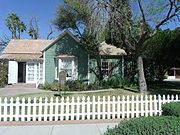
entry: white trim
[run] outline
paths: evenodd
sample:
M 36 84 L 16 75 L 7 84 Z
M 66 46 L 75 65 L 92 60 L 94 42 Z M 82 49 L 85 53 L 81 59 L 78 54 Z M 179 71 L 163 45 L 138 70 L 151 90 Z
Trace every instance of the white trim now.
M 26 81 L 24 82 L 28 83 L 28 62 L 26 62 Z
M 35 62 L 25 62 L 27 63 L 26 66 L 26 83 L 36 83 L 37 81 L 37 70 L 38 72 L 37 68 L 37 64 L 39 63 Z M 34 65 L 34 80 L 33 81 L 29 81 L 28 78 L 28 69 L 29 63 L 35 64 Z
M 45 59 L 46 61 L 45 56 L 45 50 L 43 53 L 43 77 L 42 81 L 43 79 L 43 84 L 45 84 Z

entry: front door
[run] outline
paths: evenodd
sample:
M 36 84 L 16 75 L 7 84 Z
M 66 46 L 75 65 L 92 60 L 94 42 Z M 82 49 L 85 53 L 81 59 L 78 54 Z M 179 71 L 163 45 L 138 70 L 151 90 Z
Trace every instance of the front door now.
M 26 81 L 26 62 L 18 62 L 18 83 L 25 83 Z

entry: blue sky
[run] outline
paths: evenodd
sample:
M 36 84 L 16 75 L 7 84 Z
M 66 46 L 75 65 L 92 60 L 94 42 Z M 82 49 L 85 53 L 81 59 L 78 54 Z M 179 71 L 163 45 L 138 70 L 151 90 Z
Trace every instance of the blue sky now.
M 37 17 L 38 21 L 40 37 L 41 39 L 45 39 L 47 37 L 49 30 L 49 25 L 54 18 L 55 18 L 56 10 L 57 6 L 62 3 L 63 0 L 0 0 L 0 37 L 2 37 L 5 35 L 11 37 L 11 34 L 7 27 L 5 25 L 5 20 L 8 14 L 8 13 L 13 12 L 17 13 L 25 24 L 29 25 L 29 19 L 32 17 Z M 172 23 L 162 27 L 164 29 L 168 28 L 173 29 L 178 26 L 180 26 L 180 23 Z M 59 31 L 54 27 L 55 32 L 54 32 L 53 36 L 54 38 L 61 32 Z M 29 35 L 24 33 L 23 36 L 23 38 L 31 38 L 28 36 Z
M 25 24 L 29 25 L 29 19 L 34 16 L 37 17 L 38 21 L 39 28 L 40 34 L 40 38 L 44 39 L 45 38 L 46 38 L 49 31 L 49 25 L 51 21 L 55 18 L 56 9 L 58 5 L 62 3 L 62 0 L 0 0 L 0 37 L 2 37 L 4 35 L 11 37 L 11 34 L 8 29 L 5 25 L 5 20 L 8 14 L 8 13 L 13 12 L 17 13 L 17 14 Z M 60 32 L 59 30 L 58 32 L 55 28 L 53 29 L 57 31 L 53 34 L 53 37 L 56 37 Z M 23 34 L 24 39 L 25 38 L 29 38 L 30 37 L 26 34 Z

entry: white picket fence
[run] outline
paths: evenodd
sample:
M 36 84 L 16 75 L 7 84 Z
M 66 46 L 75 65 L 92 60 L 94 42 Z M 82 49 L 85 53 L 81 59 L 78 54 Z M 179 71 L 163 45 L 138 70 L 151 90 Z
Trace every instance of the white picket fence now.
M 36 97 L 32 99 L 30 98 L 27 99 L 23 98 L 22 99 L 18 98 L 14 99 L 12 98 L 8 99 L 8 98 L 0 99 L 0 121 L 48 121 L 69 120 L 102 119 L 107 119 L 126 118 L 130 118 L 142 116 L 148 116 L 161 115 L 162 111 L 161 107 L 163 103 L 171 102 L 175 102 L 180 101 L 180 95 L 172 96 L 167 95 L 167 96 L 154 95 L 144 96 L 125 96 L 119 97 L 121 96 L 95 97 L 96 96 L 90 97 L 85 98 L 85 97 L 80 98 L 80 97 L 76 98 L 72 97 L 72 98 L 67 97 L 67 98 L 61 97 L 63 98 L 37 98 Z

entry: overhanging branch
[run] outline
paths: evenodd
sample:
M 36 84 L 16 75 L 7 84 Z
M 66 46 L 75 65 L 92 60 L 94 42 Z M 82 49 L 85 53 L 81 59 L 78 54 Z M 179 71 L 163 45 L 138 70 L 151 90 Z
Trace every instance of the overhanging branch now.
M 178 16 L 178 12 L 180 8 L 180 6 L 176 5 L 176 1 L 175 3 L 176 0 L 171 1 L 173 0 L 169 0 L 170 4 L 169 3 L 170 6 L 167 14 L 165 18 L 160 21 L 156 26 L 155 28 L 158 29 L 165 23 L 169 20 L 176 16 L 179 18 Z

